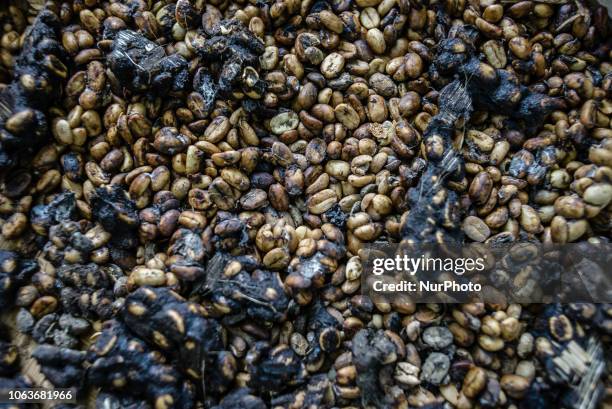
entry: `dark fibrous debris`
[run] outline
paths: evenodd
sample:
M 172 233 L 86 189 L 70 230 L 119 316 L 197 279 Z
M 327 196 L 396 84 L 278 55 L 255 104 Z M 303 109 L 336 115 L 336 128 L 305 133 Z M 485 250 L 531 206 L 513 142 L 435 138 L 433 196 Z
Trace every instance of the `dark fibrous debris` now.
M 237 322 L 243 319 L 252 319 L 263 322 L 282 322 L 286 317 L 286 311 L 290 303 L 278 274 L 264 270 L 257 270 L 250 272 L 242 270 L 229 276 L 224 274 L 219 276 L 206 275 L 206 289 L 210 296 L 211 301 L 227 314 L 226 321 L 231 322 Z
M 467 89 L 457 81 L 453 81 L 442 90 L 439 97 L 440 112 L 430 122 L 424 134 L 424 145 L 428 163 L 416 186 L 410 189 L 408 193 L 408 201 L 411 210 L 402 228 L 402 237 L 409 242 L 461 242 L 463 238 L 460 228 L 461 214 L 457 192 L 448 188 L 449 181 L 460 181 L 464 176 L 464 163 L 463 159 L 453 146 L 454 128 L 455 122 L 462 117 L 468 119 L 472 109 L 472 101 Z

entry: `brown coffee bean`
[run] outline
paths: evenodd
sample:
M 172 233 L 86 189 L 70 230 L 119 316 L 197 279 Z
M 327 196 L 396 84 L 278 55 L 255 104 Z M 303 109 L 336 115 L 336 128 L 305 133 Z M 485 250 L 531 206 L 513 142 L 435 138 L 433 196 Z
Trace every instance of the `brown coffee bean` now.
M 517 375 L 508 374 L 501 377 L 500 384 L 502 388 L 509 396 L 513 398 L 518 399 L 522 398 L 527 391 L 530 383 L 527 379 Z
M 473 201 L 478 204 L 484 204 L 488 199 L 491 194 L 492 189 L 493 185 L 493 181 L 490 175 L 486 172 L 481 172 L 475 176 L 470 185 L 469 194 Z
M 474 216 L 468 216 L 463 223 L 463 230 L 468 237 L 474 241 L 479 242 L 483 242 L 490 236 L 491 232 L 489 228 L 482 219 Z
M 463 385 L 461 390 L 463 394 L 469 398 L 472 398 L 478 395 L 485 387 L 487 378 L 485 370 L 476 366 L 472 366 L 468 371 L 463 381 Z

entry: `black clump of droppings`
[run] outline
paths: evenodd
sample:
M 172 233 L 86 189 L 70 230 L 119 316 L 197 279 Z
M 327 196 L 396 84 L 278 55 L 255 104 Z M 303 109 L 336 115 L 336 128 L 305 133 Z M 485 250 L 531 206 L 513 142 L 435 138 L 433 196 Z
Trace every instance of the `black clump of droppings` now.
M 259 101 L 248 98 L 242 99 L 242 106 L 247 113 L 252 114 L 264 119 L 271 118 L 279 112 L 275 109 L 269 108 L 267 107 Z
M 533 92 L 525 94 L 513 113 L 513 117 L 518 118 L 523 120 L 529 133 L 533 133 L 549 113 L 557 109 L 561 109 L 565 107 L 564 102 L 560 99 L 553 98 L 547 95 Z
M 206 256 L 207 248 L 201 236 L 201 234 L 192 230 L 181 228 L 176 231 L 172 236 L 168 250 L 168 254 L 173 257 L 173 261 L 169 266 L 171 271 L 185 281 L 196 281 L 202 278 L 205 272 L 202 262 Z
M 328 211 L 323 214 L 323 217 L 326 222 L 334 225 L 341 229 L 344 229 L 349 216 L 343 211 L 338 204 L 333 205 Z
M 37 270 L 38 266 L 34 260 L 24 259 L 14 252 L 5 250 L 0 250 L 0 308 L 4 308 L 10 305 L 13 300 L 16 290 L 22 285 L 24 285 Z
M 467 54 L 458 52 L 454 52 L 454 49 L 458 47 L 463 47 L 463 44 L 461 40 L 457 38 L 450 38 L 440 41 L 437 46 L 438 52 L 435 59 L 433 68 L 436 68 L 441 73 L 449 75 L 458 70 L 461 65 L 465 64 L 467 58 Z
M 156 18 L 160 28 L 163 34 L 168 37 L 172 37 L 172 29 L 176 22 L 176 4 L 170 3 L 163 7 L 166 11 L 160 15 Z M 134 6 L 134 12 L 136 12 L 139 5 L 139 1 L 133 1 Z
M 48 205 L 38 205 L 33 208 L 30 215 L 31 223 L 35 226 L 40 226 L 41 229 L 48 230 L 51 226 L 65 221 L 69 221 L 74 219 L 76 215 L 76 200 L 73 192 L 67 192 L 57 195 Z
M 305 358 L 305 362 L 320 365 L 326 354 L 334 353 L 340 345 L 341 341 L 341 326 L 337 319 L 331 315 L 320 300 L 316 300 L 309 309 L 308 318 L 306 324 L 309 334 L 313 333 L 313 337 L 308 336 L 309 342 L 309 347 Z
M 90 322 L 85 319 L 76 317 L 69 314 L 64 314 L 60 315 L 56 313 L 52 313 L 44 316 L 34 324 L 31 333 L 33 339 L 40 344 L 53 344 L 60 347 L 69 348 L 76 348 L 79 344 L 79 338 L 89 332 L 91 328 Z
M 87 373 L 87 383 L 95 387 L 102 388 L 102 392 L 115 392 L 120 393 L 123 399 L 128 396 L 142 397 L 153 403 L 173 401 L 173 408 L 182 409 L 193 408 L 195 392 L 192 384 L 173 366 L 167 363 L 166 358 L 156 350 L 150 348 L 145 342 L 138 338 L 122 323 L 116 320 L 106 321 L 100 335 L 87 353 L 87 361 L 89 365 Z
M 223 321 L 228 322 L 238 322 L 246 318 L 265 323 L 274 323 L 281 322 L 285 319 L 289 303 L 289 299 L 285 292 L 283 284 L 278 274 L 265 270 L 256 270 L 251 273 L 243 270 L 229 278 L 223 276 L 221 271 L 217 269 L 217 275 L 211 265 L 218 263 L 214 256 L 207 271 L 205 289 L 212 301 L 230 309 Z
M 45 112 L 50 105 L 60 94 L 59 80 L 67 77 L 67 70 L 64 64 L 66 60 L 66 55 L 58 40 L 60 22 L 57 16 L 52 12 L 46 9 L 40 12 L 26 36 L 21 53 L 16 59 L 11 83 L 0 91 L 0 169 L 12 166 L 27 152 L 31 152 L 48 135 L 48 124 Z
M 534 134 L 550 112 L 566 107 L 563 100 L 530 90 L 521 84 L 516 74 L 504 69 L 496 69 L 487 64 L 482 63 L 478 57 L 476 41 L 477 37 L 469 26 L 453 26 L 449 33 L 449 37 L 440 41 L 437 47 L 437 53 L 430 68 L 430 74 L 434 79 L 438 79 L 442 76 L 451 78 L 455 77 L 464 82 L 475 107 L 479 110 L 501 112 L 520 122 L 528 134 Z
M 459 117 L 469 118 L 472 108 L 472 100 L 469 93 L 459 81 L 454 81 L 441 90 L 439 99 L 440 111 L 437 115 L 433 117 L 424 133 L 424 139 L 428 163 L 416 186 L 408 190 L 407 201 L 411 210 L 401 228 L 402 238 L 410 241 L 426 243 L 439 242 L 462 242 L 463 236 L 460 224 L 461 218 L 461 210 L 459 206 L 459 196 L 457 192 L 446 187 L 449 180 L 459 181 L 464 177 L 464 162 L 462 156 L 453 147 L 452 140 L 454 133 L 454 124 Z
M 156 90 L 158 94 L 164 94 L 167 92 L 174 94 L 178 93 L 186 89 L 189 84 L 189 78 L 188 63 L 186 59 L 180 55 L 174 54 L 160 60 L 159 71 L 153 78 L 152 83 L 152 89 Z
M 112 264 L 101 266 L 94 263 L 86 264 L 69 264 L 61 265 L 57 270 L 57 276 L 61 285 L 60 293 L 62 306 L 66 312 L 79 316 L 95 318 L 110 319 L 113 313 L 113 304 L 115 300 L 113 289 L 116 279 L 123 275 L 120 268 Z
M 44 316 L 36 322 L 35 326 L 33 327 L 32 336 L 33 339 L 40 344 L 47 343 L 49 340 L 52 327 L 56 324 L 58 318 L 58 314 L 52 313 Z
M 308 329 L 313 331 L 317 334 L 324 330 L 328 328 L 339 328 L 340 326 L 338 320 L 331 315 L 320 300 L 315 301 L 310 310 L 309 318 L 308 323 Z
M 169 255 L 174 255 L 181 256 L 187 259 L 198 263 L 202 261 L 206 255 L 206 249 L 204 243 L 200 234 L 188 229 L 181 228 L 175 232 L 172 238 L 171 244 L 169 247 Z
M 82 157 L 80 154 L 73 152 L 69 152 L 61 156 L 61 164 L 63 172 L 69 179 L 78 182 L 82 181 L 84 177 L 84 165 Z
M 273 398 L 272 401 L 273 408 L 291 409 L 296 407 L 295 404 L 301 404 L 300 407 L 307 408 L 326 408 L 331 406 L 331 403 L 328 398 L 330 394 L 331 383 L 326 374 L 318 374 L 310 377 L 308 384 L 293 392 Z
M 163 48 L 140 34 L 129 30 L 124 30 L 117 33 L 112 47 L 112 51 L 108 56 L 107 60 L 112 71 L 123 86 L 135 91 L 146 91 L 152 78 L 151 71 L 165 56 L 165 52 Z
M 130 30 L 123 30 L 115 34 L 112 47 L 112 51 L 108 56 L 108 63 L 111 70 L 115 75 L 123 87 L 135 92 L 156 92 L 161 95 L 170 91 L 179 92 L 185 90 L 189 83 L 188 62 L 178 54 L 167 56 L 163 47 L 149 40 L 143 35 Z
M 204 68 L 200 68 L 196 73 L 193 82 L 193 89 L 201 95 L 204 103 L 203 108 L 204 113 L 207 114 L 211 112 L 214 106 L 214 103 L 218 92 L 218 88 L 214 78 L 210 72 Z
M 100 223 L 106 231 L 112 234 L 111 240 L 114 245 L 123 249 L 128 249 L 133 248 L 138 244 L 137 231 L 139 220 L 135 203 L 130 199 L 125 191 L 118 184 L 97 188 L 91 199 L 92 211 L 94 219 Z
M 196 44 L 195 52 L 204 61 L 219 68 L 215 70 L 216 82 L 214 87 L 207 86 L 207 93 L 218 93 L 222 96 L 228 96 L 241 80 L 241 75 L 244 67 L 257 65 L 259 56 L 263 54 L 265 47 L 263 42 L 243 25 L 240 21 L 233 19 L 220 21 L 207 33 L 208 37 L 200 44 Z M 205 100 L 209 100 L 210 96 L 205 96 Z
M 216 234 L 213 240 L 217 249 L 221 251 L 229 252 L 247 247 L 250 242 L 246 223 L 244 222 L 233 213 L 225 212 L 219 212 L 217 216 L 218 220 L 214 233 Z
M 306 369 L 299 356 L 287 345 L 279 345 L 273 348 L 266 341 L 260 341 L 253 345 L 246 358 L 247 364 L 247 369 L 250 375 L 248 386 L 263 392 L 279 392 L 291 387 L 305 383 L 307 374 Z
M 63 388 L 80 387 L 84 386 L 85 376 L 85 369 L 84 367 L 86 352 L 45 344 L 36 347 L 32 355 L 38 362 L 41 368 L 41 371 L 54 386 Z
M 267 407 L 264 401 L 260 398 L 251 394 L 251 391 L 247 388 L 239 388 L 224 397 L 219 404 L 212 407 L 211 409 L 232 409 L 236 408 L 247 409 L 266 409 Z
M 387 398 L 386 393 L 380 382 L 381 374 L 382 371 L 389 371 L 393 369 L 393 365 L 387 364 L 396 353 L 396 348 L 392 341 L 388 338 L 382 330 L 375 331 L 374 329 L 369 328 L 358 331 L 352 340 L 352 353 L 354 358 L 354 362 L 358 373 L 356 382 L 361 391 L 362 400 L 363 406 L 372 405 L 378 408 L 388 408 L 391 403 Z
M 213 352 L 217 352 L 223 350 L 222 333 L 220 325 L 217 321 L 205 318 L 202 310 L 198 305 L 187 302 L 177 294 L 166 288 L 153 288 L 143 287 L 128 296 L 125 301 L 125 307 L 122 312 L 122 318 L 131 331 L 151 344 L 159 347 L 164 351 L 177 357 L 184 370 L 194 378 L 198 378 L 213 360 L 214 356 Z
M 310 310 L 307 324 L 309 331 L 311 331 L 315 334 L 314 341 L 315 345 L 311 345 L 312 350 L 320 349 L 321 351 L 328 352 L 334 352 L 339 346 L 341 341 L 340 332 L 341 326 L 337 319 L 331 315 L 320 300 L 317 300 L 312 306 Z

